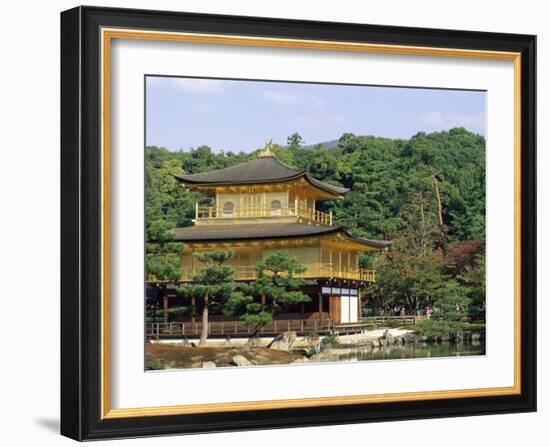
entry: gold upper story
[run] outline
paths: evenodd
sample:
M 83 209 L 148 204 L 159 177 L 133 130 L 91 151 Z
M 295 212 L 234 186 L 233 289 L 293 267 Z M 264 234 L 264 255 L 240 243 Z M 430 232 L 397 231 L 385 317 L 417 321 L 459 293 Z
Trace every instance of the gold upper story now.
M 279 161 L 274 155 L 271 149 L 272 145 L 269 140 L 264 151 L 260 152 L 256 158 L 232 167 L 205 173 L 186 175 L 178 177 L 183 186 L 191 190 L 199 192 L 211 198 L 213 204 L 206 206 L 196 205 L 194 225 L 290 223 L 295 222 L 332 226 L 332 213 L 321 212 L 315 208 L 318 201 L 341 198 L 348 190 L 345 188 L 325 183 L 310 176 L 307 171 L 290 168 Z
M 306 191 L 286 185 L 286 189 L 280 190 L 279 185 L 273 185 L 269 187 L 251 187 L 241 190 L 234 188 L 217 188 L 213 196 L 215 203 L 211 206 L 201 206 L 196 202 L 195 225 L 202 225 L 209 224 L 280 223 L 301 222 L 322 225 L 332 225 L 332 212 L 326 213 L 316 210 L 316 199 L 308 195 Z

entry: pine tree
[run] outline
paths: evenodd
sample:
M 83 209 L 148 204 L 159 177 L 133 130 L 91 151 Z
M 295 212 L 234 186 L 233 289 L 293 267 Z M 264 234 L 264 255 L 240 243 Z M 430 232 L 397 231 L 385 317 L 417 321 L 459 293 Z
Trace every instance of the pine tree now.
M 465 288 L 460 285 L 456 280 L 449 280 L 437 291 L 434 301 L 434 313 L 433 318 L 441 323 L 441 331 L 444 331 L 452 337 L 456 337 L 461 332 L 464 325 L 464 319 L 468 314 L 468 307 L 471 301 L 467 296 Z
M 195 256 L 205 265 L 197 274 L 192 277 L 192 283 L 182 285 L 177 289 L 177 293 L 183 296 L 194 298 L 199 300 L 202 305 L 202 328 L 199 346 L 205 346 L 209 333 L 208 329 L 209 313 L 210 308 L 215 305 L 224 305 L 234 292 L 236 287 L 234 281 L 234 268 L 222 264 L 232 259 L 235 253 L 231 250 L 226 251 L 215 251 L 211 252 L 195 253 Z
M 287 138 L 287 144 L 290 149 L 297 149 L 301 147 L 304 143 L 303 139 L 299 133 L 295 132 Z
M 310 301 L 310 297 L 299 290 L 305 281 L 294 276 L 305 271 L 306 267 L 302 265 L 286 251 L 277 251 L 256 264 L 256 279 L 252 284 L 241 287 L 242 292 L 233 294 L 226 304 L 225 313 L 229 315 L 240 315 L 241 320 L 245 322 L 247 326 L 252 327 L 254 337 L 260 328 L 271 321 L 275 315 L 283 311 L 290 305 Z M 255 302 L 253 297 L 260 297 L 261 303 Z
M 478 255 L 476 261 L 473 265 L 467 265 L 464 270 L 464 273 L 458 276 L 459 281 L 464 285 L 466 295 L 471 301 L 469 308 L 469 315 L 472 319 L 485 321 L 486 305 L 486 282 L 485 259 L 485 255 Z

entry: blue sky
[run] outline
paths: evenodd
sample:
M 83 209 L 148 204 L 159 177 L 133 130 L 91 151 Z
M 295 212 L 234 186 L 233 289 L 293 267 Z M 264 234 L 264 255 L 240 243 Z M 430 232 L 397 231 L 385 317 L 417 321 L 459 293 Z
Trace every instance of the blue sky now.
M 206 144 L 216 151 L 248 152 L 264 146 L 267 139 L 272 137 L 274 143 L 285 144 L 288 136 L 295 132 L 299 132 L 307 145 L 339 138 L 345 131 L 359 135 L 371 135 L 395 138 L 407 138 L 421 131 L 429 132 L 459 127 L 464 127 L 476 133 L 485 134 L 485 92 L 429 89 L 250 81 L 146 77 L 146 144 L 165 147 L 171 150 L 188 149 Z

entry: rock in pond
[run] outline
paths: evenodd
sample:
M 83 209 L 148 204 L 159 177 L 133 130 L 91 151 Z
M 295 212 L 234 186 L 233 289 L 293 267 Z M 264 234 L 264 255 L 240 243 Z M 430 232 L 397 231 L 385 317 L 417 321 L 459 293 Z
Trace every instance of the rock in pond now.
M 254 364 L 247 359 L 247 358 L 242 355 L 237 355 L 232 358 L 232 362 L 237 366 L 254 366 Z
M 314 355 L 308 358 L 310 359 L 307 359 L 311 362 L 324 362 L 328 361 L 328 359 L 326 353 L 322 352 L 319 353 Z
M 205 361 L 207 362 L 202 362 L 202 368 L 216 368 L 217 366 L 214 362 L 210 361 Z
M 310 348 L 315 349 L 316 352 L 319 352 L 321 347 L 321 340 L 320 336 L 316 333 L 310 333 L 306 336 L 305 340 Z
M 292 347 L 295 341 L 297 336 L 296 332 L 292 331 L 287 331 L 275 337 L 272 342 L 268 346 L 268 348 L 278 350 L 289 351 Z
M 306 357 L 302 358 L 300 358 L 293 361 L 292 364 L 308 363 L 311 361 Z
M 386 330 L 383 335 L 384 339 L 386 340 L 386 344 L 389 346 L 393 345 L 395 343 L 394 336 L 389 332 L 391 331 Z
M 262 343 L 260 338 L 256 336 L 249 338 L 245 346 L 245 348 L 249 349 L 252 348 L 256 348 L 261 347 Z

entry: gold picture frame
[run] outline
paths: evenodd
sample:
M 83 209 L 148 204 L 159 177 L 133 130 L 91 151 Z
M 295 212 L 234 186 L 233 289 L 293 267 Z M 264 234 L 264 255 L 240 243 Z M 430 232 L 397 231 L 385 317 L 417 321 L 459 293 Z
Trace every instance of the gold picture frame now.
M 394 36 L 394 43 L 368 42 L 369 37 L 377 34 L 367 26 L 353 25 L 364 29 L 365 42 L 347 40 L 346 27 L 339 28 L 332 24 L 317 24 L 318 30 L 330 30 L 343 36 L 342 40 L 324 39 L 303 36 L 289 37 L 290 30 L 299 28 L 298 24 L 273 21 L 273 25 L 281 25 L 281 36 L 258 36 L 257 27 L 270 24 L 270 19 L 249 19 L 249 29 L 243 28 L 242 35 L 225 33 L 216 17 L 173 13 L 170 30 L 153 30 L 146 27 L 129 12 L 124 14 L 101 8 L 77 8 L 63 13 L 63 25 L 67 33 L 76 33 L 83 39 L 92 40 L 98 53 L 90 56 L 98 68 L 97 104 L 100 112 L 97 155 L 99 175 L 97 192 L 100 204 L 99 219 L 99 258 L 96 265 L 99 276 L 98 300 L 99 329 L 95 343 L 99 357 L 97 364 L 97 388 L 90 384 L 90 393 L 99 391 L 96 403 L 98 414 L 91 410 L 86 418 L 78 419 L 66 416 L 61 430 L 69 436 L 80 439 L 133 435 L 139 432 L 134 424 L 112 431 L 112 424 L 157 417 L 203 415 L 284 410 L 317 409 L 321 407 L 350 407 L 380 404 L 431 401 L 442 401 L 448 408 L 449 402 L 459 399 L 471 402 L 485 398 L 501 399 L 511 397 L 523 402 L 526 411 L 533 408 L 532 369 L 525 375 L 525 365 L 534 362 L 532 350 L 524 348 L 534 329 L 525 327 L 526 315 L 532 315 L 532 309 L 525 310 L 529 298 L 525 291 L 525 279 L 532 275 L 533 264 L 525 265 L 526 257 L 532 260 L 532 246 L 526 246 L 523 234 L 535 225 L 527 210 L 533 205 L 530 195 L 533 179 L 522 176 L 526 163 L 530 163 L 534 147 L 531 131 L 533 116 L 533 74 L 531 66 L 533 58 L 533 36 L 502 36 L 501 49 L 492 48 L 495 37 L 489 34 L 476 33 L 477 48 L 472 48 L 471 37 L 468 32 L 456 32 L 445 41 L 445 33 L 434 30 L 425 30 L 425 40 L 436 37 L 437 45 L 415 43 L 413 37 Z M 514 68 L 514 366 L 514 386 L 505 387 L 313 398 L 134 408 L 111 408 L 111 361 L 110 338 L 111 328 L 110 279 L 111 153 L 111 45 L 116 39 L 278 48 L 443 57 L 512 61 Z M 67 46 L 64 54 L 66 94 L 79 94 L 66 78 L 83 69 L 79 64 L 88 57 L 73 58 L 81 49 Z M 75 393 L 73 380 L 83 382 L 79 375 L 70 381 L 72 385 L 64 387 L 62 400 Z M 168 432 L 165 425 L 156 425 L 152 420 L 148 433 Z M 67 217 L 82 205 L 76 202 L 65 210 Z M 65 125 L 87 125 L 79 110 L 78 120 Z M 75 357 L 74 346 L 62 346 L 68 356 Z M 76 25 L 84 21 L 95 31 L 91 33 Z M 151 11 L 144 16 L 152 22 L 160 16 Z M 187 430 L 183 425 L 178 432 L 192 432 L 200 429 L 193 425 Z M 82 250 L 71 242 L 66 251 Z M 197 27 L 207 30 L 217 28 L 215 32 L 197 32 Z M 235 423 L 234 427 L 248 428 L 253 426 Z M 172 30 L 179 20 L 182 30 Z M 66 143 L 62 151 L 73 151 Z M 75 297 L 63 295 L 64 302 Z M 69 314 L 74 311 L 72 306 L 66 305 Z M 95 427 L 85 420 L 96 420 Z M 384 27 L 391 33 L 396 28 Z M 72 113 L 67 105 L 64 113 Z M 82 352 L 83 346 L 78 346 L 78 353 Z

